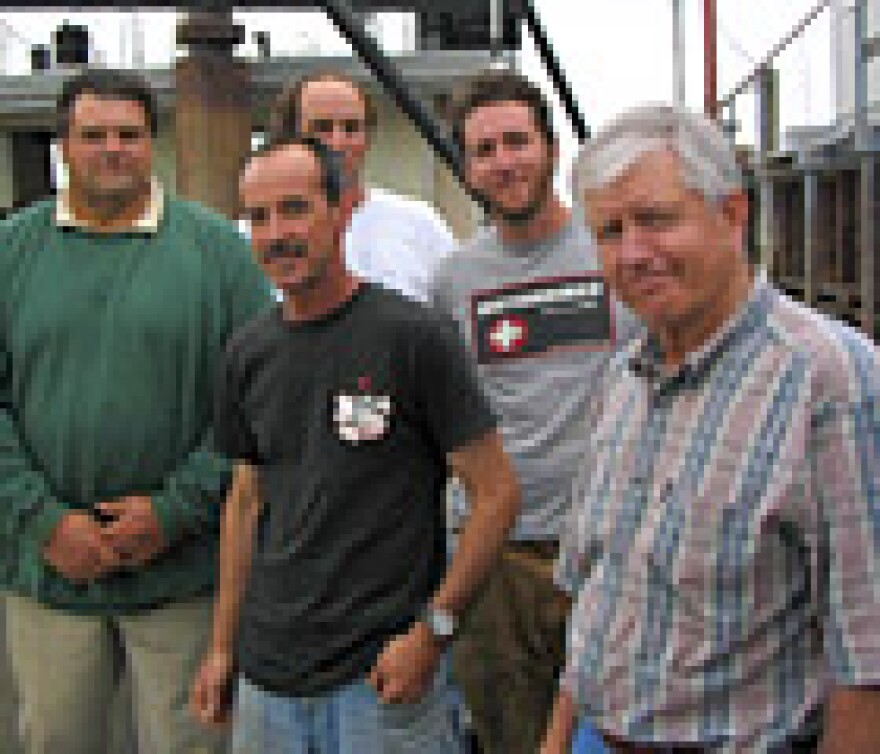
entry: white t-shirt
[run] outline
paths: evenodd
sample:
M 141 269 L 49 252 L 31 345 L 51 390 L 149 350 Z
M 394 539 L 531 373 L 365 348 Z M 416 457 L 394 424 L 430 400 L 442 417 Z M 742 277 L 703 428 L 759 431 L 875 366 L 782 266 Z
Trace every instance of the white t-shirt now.
M 366 279 L 383 285 L 421 302 L 427 302 L 429 285 L 438 262 L 452 250 L 456 243 L 448 227 L 435 210 L 426 202 L 401 196 L 383 189 L 369 188 L 365 199 L 353 214 L 345 239 L 346 262 L 349 269 Z
M 346 266 L 364 279 L 384 285 L 420 302 L 427 303 L 429 285 L 438 262 L 456 247 L 455 238 L 440 215 L 426 202 L 405 197 L 380 188 L 368 188 L 365 199 L 354 212 L 345 236 L 345 250 Z M 239 231 L 246 237 L 251 237 L 247 220 L 238 220 Z M 275 290 L 275 299 L 283 300 L 281 291 Z

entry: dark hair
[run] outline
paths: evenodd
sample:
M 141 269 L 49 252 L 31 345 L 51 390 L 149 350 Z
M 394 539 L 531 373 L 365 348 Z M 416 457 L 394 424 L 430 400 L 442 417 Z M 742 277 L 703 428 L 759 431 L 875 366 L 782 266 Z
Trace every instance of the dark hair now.
M 295 134 L 287 134 L 270 139 L 246 158 L 242 166 L 242 171 L 255 159 L 275 152 L 290 146 L 302 146 L 311 152 L 316 158 L 321 170 L 321 185 L 329 205 L 338 206 L 342 191 L 343 179 L 338 159 L 336 154 L 315 137 Z
M 109 69 L 88 69 L 67 79 L 64 83 L 56 103 L 57 128 L 60 136 L 65 136 L 69 130 L 71 112 L 78 98 L 84 94 L 91 94 L 101 98 L 129 101 L 139 103 L 144 110 L 149 124 L 151 135 L 155 136 L 158 130 L 158 116 L 155 95 L 144 79 L 136 74 L 128 71 Z
M 346 84 L 355 90 L 364 104 L 365 116 L 365 125 L 368 133 L 374 130 L 378 121 L 378 114 L 373 97 L 365 84 L 346 74 L 328 70 L 318 70 L 306 75 L 284 90 L 276 99 L 271 108 L 269 120 L 269 133 L 273 138 L 300 132 L 301 102 L 303 91 L 309 84 L 322 81 L 334 81 Z
M 508 71 L 497 71 L 492 70 L 481 72 L 468 79 L 454 95 L 451 110 L 451 125 L 453 138 L 459 146 L 463 146 L 463 133 L 465 121 L 476 108 L 507 102 L 521 103 L 529 108 L 542 135 L 548 143 L 554 143 L 556 138 L 553 128 L 550 106 L 537 86 L 524 77 Z

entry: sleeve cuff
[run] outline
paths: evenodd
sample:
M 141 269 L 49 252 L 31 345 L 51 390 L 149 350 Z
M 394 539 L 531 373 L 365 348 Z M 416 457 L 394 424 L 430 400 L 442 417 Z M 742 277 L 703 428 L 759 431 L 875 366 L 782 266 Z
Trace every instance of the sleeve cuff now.
M 61 518 L 70 512 L 70 508 L 59 501 L 50 498 L 45 504 L 41 511 L 31 522 L 29 530 L 30 537 L 37 551 L 41 551 L 47 545 L 50 538 Z
M 180 508 L 169 496 L 166 491 L 152 496 L 153 508 L 160 525 L 166 544 L 171 544 L 181 537 L 187 526 L 187 521 Z

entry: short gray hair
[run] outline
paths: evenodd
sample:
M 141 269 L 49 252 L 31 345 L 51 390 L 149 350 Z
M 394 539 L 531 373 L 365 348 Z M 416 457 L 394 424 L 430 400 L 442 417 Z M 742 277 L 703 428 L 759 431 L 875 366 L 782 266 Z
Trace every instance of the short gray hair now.
M 716 202 L 743 189 L 742 174 L 728 140 L 714 123 L 702 115 L 669 104 L 647 104 L 625 111 L 614 119 L 581 149 L 572 167 L 571 178 L 574 197 L 579 204 L 583 202 L 584 192 L 601 188 L 614 180 L 646 153 L 670 150 L 679 157 L 685 186 L 701 194 L 707 201 Z

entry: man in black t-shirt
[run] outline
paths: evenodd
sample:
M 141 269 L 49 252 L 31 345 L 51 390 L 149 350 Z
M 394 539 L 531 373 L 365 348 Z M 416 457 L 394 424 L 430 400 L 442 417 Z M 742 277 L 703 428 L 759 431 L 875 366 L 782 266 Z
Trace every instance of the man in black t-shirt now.
M 519 491 L 486 402 L 452 323 L 394 292 L 359 280 L 347 270 L 340 247 L 344 221 L 339 205 L 339 179 L 330 155 L 318 142 L 301 137 L 270 145 L 252 158 L 241 176 L 241 197 L 258 259 L 285 299 L 239 331 L 228 344 L 218 384 L 215 429 L 219 444 L 237 463 L 221 534 L 221 569 L 211 647 L 192 686 L 191 707 L 205 724 L 223 724 L 229 704 L 223 695 L 238 668 L 233 737 L 235 754 L 266 752 L 338 754 L 444 754 L 460 750 L 449 716 L 451 700 L 442 659 L 463 609 L 486 574 L 519 510 Z M 443 485 L 450 470 L 469 488 L 474 508 L 450 568 L 446 569 Z

